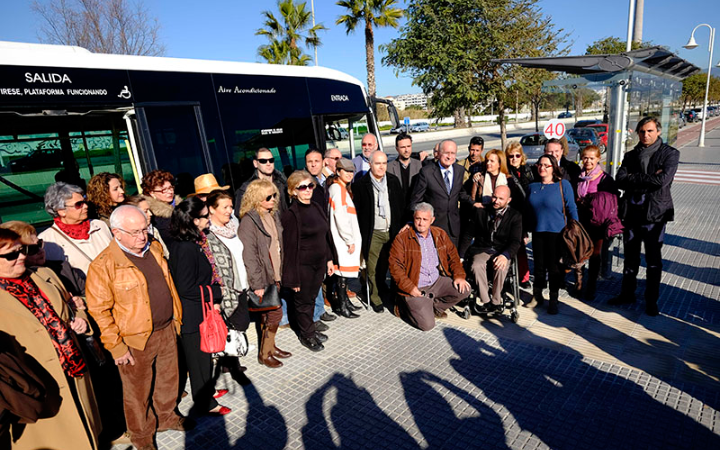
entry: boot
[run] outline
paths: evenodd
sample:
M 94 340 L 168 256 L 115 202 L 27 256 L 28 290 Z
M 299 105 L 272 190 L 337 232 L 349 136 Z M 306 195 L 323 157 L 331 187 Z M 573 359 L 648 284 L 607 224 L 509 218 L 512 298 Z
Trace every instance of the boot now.
M 549 302 L 547 310 L 548 314 L 554 315 L 558 314 L 558 306 L 559 302 L 558 297 L 559 297 L 559 293 L 558 291 L 552 292 L 551 290 L 549 298 Z
M 535 288 L 533 291 L 533 299 L 535 300 L 536 304 L 535 303 L 535 308 L 542 308 L 544 305 L 545 300 L 543 296 L 543 289 L 541 288 Z
M 583 268 L 582 266 L 580 267 L 575 269 L 576 277 L 576 282 L 573 295 L 577 298 L 580 298 L 582 294 L 583 280 Z
M 659 309 L 657 303 L 659 296 L 659 291 L 662 273 L 662 269 L 658 267 L 648 267 L 647 272 L 647 278 L 645 294 L 646 306 L 646 314 L 653 316 L 657 316 L 659 313 Z
M 333 312 L 346 318 L 357 318 L 360 316 L 353 312 L 353 306 L 351 303 L 347 294 L 347 283 L 345 277 L 338 277 L 337 284 L 337 288 L 334 296 L 336 304 L 334 307 Z
M 601 262 L 599 257 L 591 257 L 589 262 L 588 271 L 588 277 L 586 285 L 586 290 L 584 298 L 587 300 L 594 300 L 596 295 L 596 290 L 597 282 L 599 275 L 601 267 Z
M 274 349 L 273 356 L 276 358 L 286 359 L 292 356 L 292 353 L 285 351 L 284 351 L 280 349 L 276 346 Z
M 278 368 L 283 366 L 283 363 L 277 360 L 273 355 L 275 351 L 275 336 L 277 332 L 278 326 L 277 324 L 270 325 L 266 322 L 268 317 L 264 316 L 261 328 L 261 342 L 259 348 L 258 362 L 262 365 L 264 365 L 270 368 Z

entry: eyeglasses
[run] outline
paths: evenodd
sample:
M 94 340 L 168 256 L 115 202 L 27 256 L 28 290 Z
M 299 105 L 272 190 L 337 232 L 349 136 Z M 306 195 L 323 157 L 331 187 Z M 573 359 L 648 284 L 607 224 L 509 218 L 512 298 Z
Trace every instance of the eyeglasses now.
M 266 197 L 265 200 L 266 201 L 268 202 L 277 198 L 277 194 L 275 193 L 273 193 L 273 194 Z
M 16 261 L 18 258 L 20 254 L 27 255 L 28 255 L 28 247 L 27 245 L 23 245 L 17 250 L 4 254 L 0 254 L 0 258 L 4 259 L 8 261 Z
M 511 154 L 513 155 L 509 155 L 507 156 L 511 159 L 519 158 L 523 157 L 519 154 Z
M 295 188 L 299 191 L 303 191 L 308 190 L 312 191 L 315 187 L 316 186 L 312 183 L 304 185 L 299 185 Z
M 550 164 L 537 164 L 538 169 L 539 168 L 543 168 L 546 169 L 554 167 Z
M 147 228 L 139 230 L 133 231 L 132 232 L 119 228 L 117 228 L 121 231 L 136 239 L 140 237 L 142 235 L 146 235 L 148 234 L 148 230 Z
M 199 214 L 198 219 L 208 219 L 209 217 L 209 213 L 204 214 L 206 215 L 200 215 Z
M 72 204 L 65 204 L 65 207 L 68 208 L 73 208 L 77 210 L 79 210 L 83 208 L 84 206 L 88 204 L 87 200 L 82 200 Z
M 32 256 L 38 254 L 44 247 L 44 242 L 42 239 L 38 239 L 37 244 L 35 244 L 27 245 L 27 254 L 28 256 Z
M 272 158 L 259 158 L 255 160 L 260 164 L 264 164 L 273 163 L 275 162 L 275 158 L 274 157 Z
M 175 186 L 172 185 L 167 187 L 158 189 L 155 189 L 151 192 L 160 193 L 167 193 L 171 192 L 175 190 Z
M 331 159 L 337 161 L 343 158 L 341 157 L 327 157 L 327 159 Z

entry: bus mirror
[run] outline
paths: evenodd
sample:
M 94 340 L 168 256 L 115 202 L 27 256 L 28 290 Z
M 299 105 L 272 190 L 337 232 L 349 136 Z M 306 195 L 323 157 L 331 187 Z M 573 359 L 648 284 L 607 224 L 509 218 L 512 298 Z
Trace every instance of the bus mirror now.
M 386 105 L 390 121 L 393 129 L 400 127 L 400 122 L 396 107 L 394 106 L 393 102 L 382 98 L 374 97 L 373 101 L 377 110 L 377 104 L 381 103 Z

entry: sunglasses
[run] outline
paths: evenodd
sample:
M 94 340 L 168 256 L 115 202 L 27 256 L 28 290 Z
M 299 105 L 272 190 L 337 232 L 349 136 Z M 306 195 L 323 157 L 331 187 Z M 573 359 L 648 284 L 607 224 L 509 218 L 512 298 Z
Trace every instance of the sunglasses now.
M 77 210 L 79 210 L 83 208 L 83 206 L 88 205 L 88 201 L 86 200 L 82 200 L 72 204 L 65 204 L 65 207 L 68 208 L 73 208 Z
M 275 162 L 275 158 L 260 158 L 255 160 L 260 164 L 264 164 L 273 163 Z
M 304 185 L 298 185 L 296 189 L 299 191 L 311 190 L 312 191 L 315 187 L 316 186 L 312 183 Z
M 277 198 L 277 195 L 278 194 L 274 193 L 264 198 L 266 199 L 264 200 L 268 202 Z
M 200 215 L 199 214 L 198 219 L 208 219 L 209 217 L 209 213 L 208 213 L 204 215 Z
M 29 256 L 33 256 L 38 254 L 44 247 L 44 242 L 42 239 L 38 239 L 37 244 L 27 245 L 27 255 Z
M 19 249 L 9 253 L 4 254 L 0 254 L 0 258 L 4 259 L 8 261 L 16 261 L 18 258 L 20 254 L 26 255 L 26 257 L 29 253 L 29 250 L 27 245 L 22 245 Z
M 510 159 L 521 158 L 521 155 L 519 154 L 513 154 L 508 156 Z

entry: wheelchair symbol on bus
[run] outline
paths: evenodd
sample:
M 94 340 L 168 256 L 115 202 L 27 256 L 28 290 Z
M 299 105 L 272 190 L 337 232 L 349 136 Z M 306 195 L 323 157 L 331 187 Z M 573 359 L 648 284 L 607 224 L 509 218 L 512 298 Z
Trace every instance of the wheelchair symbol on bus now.
M 118 96 L 120 98 L 126 99 L 130 99 L 131 98 L 131 94 L 127 86 L 124 86 L 123 90 L 121 92 Z

